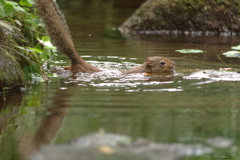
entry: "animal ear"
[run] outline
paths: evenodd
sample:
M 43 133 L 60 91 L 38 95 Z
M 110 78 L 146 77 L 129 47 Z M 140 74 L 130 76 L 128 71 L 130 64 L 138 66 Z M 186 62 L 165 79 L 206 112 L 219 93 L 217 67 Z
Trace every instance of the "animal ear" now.
M 153 65 L 153 61 L 149 59 L 151 58 L 147 57 L 146 59 L 146 63 L 148 66 L 152 66 Z

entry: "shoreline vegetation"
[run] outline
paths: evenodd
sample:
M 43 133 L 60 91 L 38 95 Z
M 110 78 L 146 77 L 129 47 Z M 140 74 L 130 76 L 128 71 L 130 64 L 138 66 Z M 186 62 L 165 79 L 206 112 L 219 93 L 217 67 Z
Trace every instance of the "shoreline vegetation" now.
M 0 0 L 0 42 L 1 40 L 0 49 L 0 91 L 5 91 L 9 89 L 19 89 L 19 87 L 25 87 L 28 82 L 32 81 L 34 77 L 46 81 L 49 73 L 46 71 L 49 67 L 50 63 L 57 58 L 56 49 L 51 43 L 44 25 L 37 14 L 37 12 L 33 5 L 32 1 L 28 0 L 21 0 L 17 3 L 12 1 L 4 0 Z

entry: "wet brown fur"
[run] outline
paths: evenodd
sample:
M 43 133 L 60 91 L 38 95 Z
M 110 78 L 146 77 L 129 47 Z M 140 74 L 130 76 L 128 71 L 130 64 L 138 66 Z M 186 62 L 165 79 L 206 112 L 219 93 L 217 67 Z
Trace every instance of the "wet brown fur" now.
M 124 74 L 139 73 L 160 73 L 173 72 L 175 67 L 175 62 L 167 58 L 161 57 L 147 57 L 145 63 L 135 68 L 128 70 L 127 70 L 123 72 Z
M 34 0 L 35 3 L 40 12 L 41 17 L 46 25 L 49 35 L 52 41 L 62 53 L 64 53 L 71 61 L 71 70 L 73 73 L 80 72 L 91 73 L 100 71 L 99 69 L 93 66 L 82 59 L 77 53 L 74 46 L 69 30 L 65 21 L 65 19 L 58 6 L 53 0 Z

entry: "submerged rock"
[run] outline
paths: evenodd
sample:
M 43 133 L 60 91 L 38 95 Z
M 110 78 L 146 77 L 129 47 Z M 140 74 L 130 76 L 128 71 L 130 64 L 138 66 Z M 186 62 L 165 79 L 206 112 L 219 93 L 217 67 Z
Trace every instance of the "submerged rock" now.
M 189 144 L 191 145 L 183 144 L 167 144 L 157 143 L 150 141 L 142 139 L 137 140 L 132 142 L 132 140 L 129 136 L 117 134 L 98 134 L 92 134 L 85 136 L 79 138 L 67 144 L 59 145 L 46 146 L 42 147 L 39 151 L 30 157 L 30 160 L 75 160 L 79 159 L 84 160 L 102 160 L 100 159 L 109 160 L 177 160 L 184 156 L 196 156 L 204 154 L 213 152 L 213 148 L 205 146 L 201 144 Z
M 176 34 L 181 33 L 190 34 L 194 32 L 199 34 L 209 32 L 218 34 L 222 32 L 233 33 L 240 33 L 240 23 L 239 19 L 240 7 L 240 1 L 238 0 L 224 1 L 226 0 L 210 0 L 212 1 L 204 0 L 193 1 L 191 0 L 147 0 L 134 14 L 121 25 L 120 31 L 124 33 L 153 34 Z
M 210 138 L 206 140 L 206 144 L 207 143 L 212 146 L 219 148 L 227 148 L 233 145 L 233 140 L 231 139 L 220 137 L 213 137 L 215 138 Z
M 85 160 L 178 160 L 179 158 L 177 156 L 162 152 L 154 152 L 142 151 L 140 152 L 128 150 L 120 148 L 113 148 L 114 152 L 114 154 L 106 154 L 101 152 L 101 146 L 99 147 L 91 147 L 79 149 L 77 148 L 65 146 L 60 146 L 58 147 L 47 147 L 43 148 L 40 152 L 36 153 L 30 160 L 80 160 L 78 159 Z
M 103 133 L 94 133 L 76 139 L 70 142 L 71 147 L 72 146 L 84 148 L 86 147 L 90 147 L 103 145 L 112 146 L 110 147 L 116 146 L 120 144 L 126 144 L 131 142 L 131 140 L 130 136 L 123 135 L 119 134 L 113 134 L 107 133 L 109 134 Z

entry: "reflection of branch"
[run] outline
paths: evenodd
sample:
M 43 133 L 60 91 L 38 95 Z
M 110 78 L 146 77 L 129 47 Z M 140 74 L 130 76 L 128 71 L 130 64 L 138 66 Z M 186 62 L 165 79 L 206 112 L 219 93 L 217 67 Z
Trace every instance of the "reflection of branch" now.
M 36 133 L 33 139 L 33 143 L 39 148 L 41 145 L 45 144 L 49 144 L 51 141 L 55 136 L 57 132 L 61 126 L 62 125 L 62 121 L 66 114 L 65 109 L 65 107 L 53 107 L 55 108 L 50 108 L 50 112 L 51 114 L 44 117 L 42 120 L 40 127 Z
M 15 91 L 14 93 L 6 94 L 2 96 L 2 94 L 0 94 L 0 113 L 1 111 L 0 120 L 0 135 L 2 131 L 2 130 L 7 127 L 9 123 L 12 118 L 15 117 L 16 114 L 18 114 L 18 109 L 21 104 L 22 100 L 22 94 L 18 92 Z M 6 114 L 5 115 L 4 111 L 11 112 Z
M 46 145 L 50 143 L 51 142 L 62 125 L 62 122 L 66 114 L 65 108 L 67 107 L 71 107 L 71 105 L 66 104 L 66 101 L 61 97 L 68 98 L 72 95 L 67 95 L 63 93 L 65 91 L 61 91 L 61 93 L 56 93 L 57 97 L 55 97 L 54 106 L 56 107 L 49 108 L 50 115 L 46 115 L 42 120 L 39 128 L 36 132 L 34 137 L 31 139 L 25 136 L 25 142 L 24 140 L 20 142 L 20 146 L 19 146 L 21 158 L 25 159 L 40 148 L 42 145 Z M 59 101 L 60 98 L 63 101 Z

